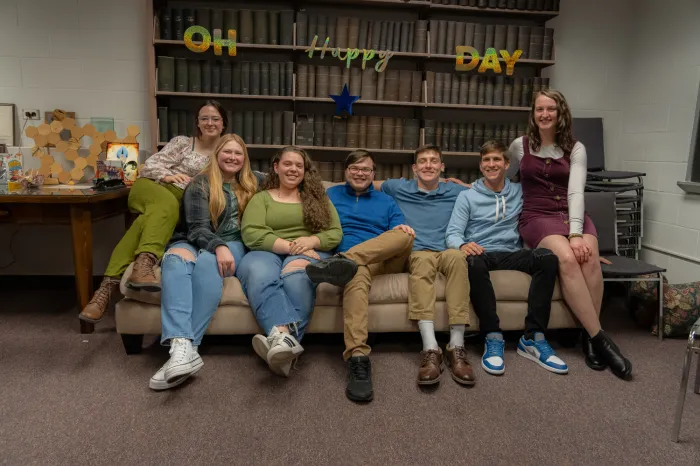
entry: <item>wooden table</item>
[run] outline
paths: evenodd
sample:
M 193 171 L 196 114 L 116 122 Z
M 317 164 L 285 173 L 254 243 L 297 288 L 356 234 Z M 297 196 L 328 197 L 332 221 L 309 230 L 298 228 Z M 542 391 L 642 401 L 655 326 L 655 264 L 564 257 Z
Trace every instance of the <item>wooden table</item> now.
M 131 218 L 127 205 L 129 188 L 123 188 L 107 191 L 99 191 L 92 189 L 70 189 L 46 186 L 38 189 L 9 192 L 6 186 L 0 186 L 0 223 L 27 224 L 70 224 L 72 232 L 73 262 L 76 280 L 76 288 L 80 309 L 84 308 L 92 297 L 93 289 L 93 259 L 92 226 L 93 222 L 118 215 L 125 215 L 125 225 L 129 225 Z M 93 333 L 94 324 L 79 320 L 81 333 Z

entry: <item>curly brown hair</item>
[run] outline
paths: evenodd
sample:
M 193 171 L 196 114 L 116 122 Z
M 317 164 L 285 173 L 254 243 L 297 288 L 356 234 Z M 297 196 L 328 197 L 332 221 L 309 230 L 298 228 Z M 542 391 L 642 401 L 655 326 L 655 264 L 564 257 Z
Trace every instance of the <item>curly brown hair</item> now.
M 279 189 L 280 185 L 279 177 L 273 167 L 278 164 L 285 153 L 290 152 L 299 154 L 304 162 L 304 176 L 298 187 L 301 195 L 304 223 L 307 229 L 313 233 L 317 233 L 329 229 L 331 222 L 330 201 L 327 195 L 320 176 L 311 158 L 305 150 L 295 146 L 288 146 L 281 149 L 270 161 L 270 169 L 262 186 L 262 190 Z
M 550 98 L 556 102 L 557 110 L 557 116 L 555 142 L 566 154 L 571 152 L 575 143 L 572 130 L 572 118 L 569 106 L 564 96 L 559 91 L 551 89 L 547 89 L 538 92 L 533 98 L 531 109 L 529 117 L 527 136 L 531 147 L 536 152 L 540 150 L 542 143 L 539 130 L 535 120 L 535 105 L 537 97 L 542 96 Z

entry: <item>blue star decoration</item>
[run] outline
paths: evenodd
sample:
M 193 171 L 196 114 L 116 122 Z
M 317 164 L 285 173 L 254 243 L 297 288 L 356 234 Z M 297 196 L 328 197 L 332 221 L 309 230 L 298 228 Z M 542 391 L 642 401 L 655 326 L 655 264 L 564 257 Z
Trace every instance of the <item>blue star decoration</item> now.
M 359 100 L 361 96 L 351 96 L 348 90 L 347 84 L 345 84 L 342 91 L 340 95 L 329 95 L 336 103 L 336 117 L 342 118 L 346 118 L 352 115 L 352 104 Z

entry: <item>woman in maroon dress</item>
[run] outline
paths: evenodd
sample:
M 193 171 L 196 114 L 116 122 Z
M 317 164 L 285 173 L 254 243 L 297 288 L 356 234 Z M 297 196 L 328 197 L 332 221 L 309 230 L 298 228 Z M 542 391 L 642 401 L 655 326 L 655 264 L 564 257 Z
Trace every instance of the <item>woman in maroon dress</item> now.
M 584 192 L 587 168 L 585 146 L 573 139 L 571 113 L 563 95 L 557 91 L 548 89 L 538 93 L 531 109 L 527 135 L 514 140 L 510 148 L 511 156 L 520 162 L 520 177 L 523 193 L 523 208 L 519 224 L 520 233 L 527 247 L 548 248 L 558 256 L 560 268 L 559 275 L 562 292 L 567 303 L 584 328 L 583 347 L 587 365 L 597 371 L 609 366 L 618 377 L 627 378 L 631 373 L 631 364 L 620 352 L 619 348 L 601 328 L 599 318 L 603 294 L 603 285 L 596 230 L 591 220 L 584 210 Z

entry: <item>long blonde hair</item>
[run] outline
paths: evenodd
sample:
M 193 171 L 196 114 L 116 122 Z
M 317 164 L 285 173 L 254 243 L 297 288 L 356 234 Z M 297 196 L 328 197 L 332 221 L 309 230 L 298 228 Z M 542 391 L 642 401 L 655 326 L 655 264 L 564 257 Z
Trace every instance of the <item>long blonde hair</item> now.
M 223 136 L 220 140 L 214 151 L 214 155 L 210 158 L 209 162 L 202 172 L 207 176 L 209 183 L 209 211 L 213 228 L 218 229 L 218 219 L 224 211 L 226 206 L 226 202 L 223 191 L 223 178 L 221 169 L 218 164 L 218 156 L 220 152 L 226 144 L 232 141 L 236 142 L 241 146 L 244 156 L 243 165 L 240 171 L 234 175 L 235 183 L 233 189 L 238 202 L 238 217 L 239 223 L 248 202 L 257 191 L 258 187 L 257 179 L 251 169 L 247 148 L 242 138 L 236 134 L 231 133 Z

